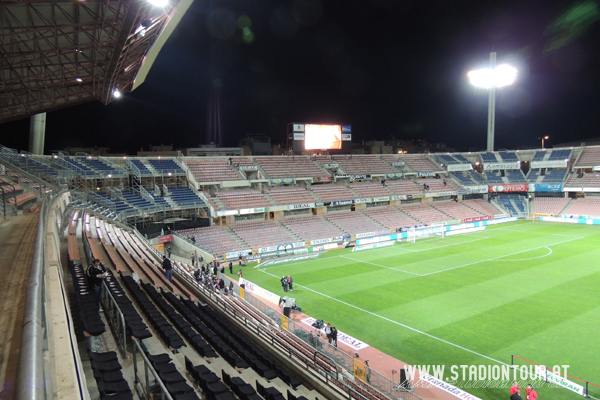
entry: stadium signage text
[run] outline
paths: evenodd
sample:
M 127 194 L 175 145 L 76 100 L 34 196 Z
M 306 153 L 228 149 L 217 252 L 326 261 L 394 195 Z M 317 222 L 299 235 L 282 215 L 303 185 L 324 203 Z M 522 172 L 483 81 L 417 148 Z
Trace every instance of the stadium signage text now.
M 484 171 L 503 170 L 513 170 L 520 169 L 520 162 L 511 162 L 509 163 L 484 163 Z
M 323 167 L 326 169 L 333 169 L 338 168 L 338 164 L 336 163 L 326 163 L 328 164 L 323 164 Z
M 355 204 L 370 203 L 373 201 L 371 198 L 358 198 L 360 199 L 355 199 L 354 202 Z
M 405 195 L 395 195 L 391 197 L 391 200 L 406 200 L 407 198 L 407 196 Z
M 391 163 L 392 166 L 405 166 L 405 162 L 403 161 L 396 161 Z
M 338 248 L 339 245 L 336 243 L 329 243 L 327 244 L 311 248 L 311 251 L 314 252 L 327 250 L 334 249 Z
M 266 261 L 262 263 L 259 265 L 255 266 L 255 268 L 266 266 L 275 265 L 277 264 L 291 262 L 314 258 L 318 257 L 322 253 L 315 253 L 311 254 L 308 254 L 300 256 L 284 258 L 285 259 L 279 259 Z
M 351 141 L 351 134 L 349 134 L 343 133 L 342 136 L 342 141 Z
M 331 182 L 332 180 L 332 178 L 330 177 L 316 177 L 318 178 L 313 178 L 313 181 L 316 182 Z
M 377 197 L 372 199 L 373 202 L 378 202 L 389 201 L 390 199 L 390 197 Z
M 342 125 L 342 133 L 351 133 L 351 125 Z
M 239 212 L 240 215 L 250 214 L 261 213 L 266 212 L 266 208 L 252 208 L 248 209 L 240 209 Z
M 389 179 L 400 178 L 404 178 L 405 176 L 405 174 L 401 173 L 389 173 L 384 176 Z
M 450 164 L 448 165 L 447 166 L 447 171 L 451 172 L 454 171 L 464 171 L 471 170 L 473 169 L 471 164 Z
M 315 207 L 315 203 L 305 203 L 303 204 L 297 204 L 291 205 L 290 204 L 289 209 L 300 209 L 313 208 Z
M 258 167 L 255 165 L 240 165 L 239 168 L 239 170 L 244 171 L 254 171 L 258 170 Z
M 540 365 L 536 365 L 535 370 L 538 378 L 552 384 L 555 384 L 584 396 L 584 390 L 583 386 L 577 384 L 564 378 L 562 376 L 549 371 L 546 366 Z
M 350 178 L 350 175 L 346 174 L 336 174 L 335 177 L 335 179 L 343 179 Z
M 372 231 L 374 232 L 369 232 L 359 233 L 355 235 L 356 239 L 364 238 L 374 236 L 383 233 L 389 233 L 389 231 Z
M 326 239 L 321 239 L 313 240 L 309 243 L 312 245 L 316 245 L 325 243 L 329 243 L 333 241 L 333 239 L 331 238 L 324 238 Z
M 476 222 L 481 221 L 490 220 L 491 218 L 491 216 L 482 216 L 478 217 L 464 218 L 464 223 Z
M 217 216 L 223 216 L 236 215 L 238 214 L 238 210 L 224 210 L 222 211 L 216 211 Z
M 303 132 L 305 131 L 305 127 L 304 124 L 294 123 L 293 126 L 293 131 L 296 132 Z
M 568 164 L 568 160 L 566 159 L 564 160 L 540 161 L 532 161 L 531 164 L 531 168 L 567 168 Z
M 600 166 L 595 166 L 591 169 L 593 170 L 591 171 L 598 172 L 600 171 Z
M 438 192 L 437 195 L 440 196 L 450 196 L 457 195 L 457 192 L 455 191 L 447 191 L 443 192 Z
M 333 201 L 332 204 L 334 206 L 349 205 L 354 204 L 354 200 L 342 200 L 340 201 Z
M 158 237 L 158 241 L 159 245 L 161 243 L 171 242 L 173 239 L 173 235 L 164 235 L 166 236 L 162 236 Z
M 252 254 L 251 248 L 247 250 L 237 251 L 233 252 L 229 252 L 225 254 L 225 259 L 234 259 L 239 257 L 240 255 L 245 256 Z
M 365 250 L 378 248 L 390 246 L 394 245 L 395 241 L 388 241 L 390 242 L 386 242 L 374 243 L 365 245 L 357 246 L 352 248 L 352 252 L 356 252 Z
M 527 192 L 528 190 L 528 184 L 505 184 L 503 185 L 489 185 L 489 191 L 492 192 Z
M 433 177 L 437 174 L 434 172 L 418 172 L 418 177 Z
M 240 285 L 244 283 L 245 290 L 272 303 L 277 304 L 279 303 L 280 296 L 277 295 L 241 277 L 239 280 Z
M 468 193 L 472 194 L 487 193 L 488 193 L 488 186 L 480 185 L 482 186 L 465 186 L 466 189 Z
M 529 191 L 534 192 L 560 192 L 562 191 L 563 185 L 559 183 L 557 184 L 545 184 L 541 183 L 543 184 L 530 184 L 529 187 Z
M 369 180 L 371 179 L 371 175 L 367 174 L 361 174 L 359 175 L 350 175 L 350 179 L 351 181 L 358 180 Z
M 432 386 L 442 390 L 453 395 L 458 398 L 465 400 L 482 400 L 461 389 L 431 375 L 427 374 L 419 375 L 420 380 L 424 381 Z
M 406 199 L 420 199 L 426 197 L 422 194 L 418 194 L 420 195 L 406 195 Z

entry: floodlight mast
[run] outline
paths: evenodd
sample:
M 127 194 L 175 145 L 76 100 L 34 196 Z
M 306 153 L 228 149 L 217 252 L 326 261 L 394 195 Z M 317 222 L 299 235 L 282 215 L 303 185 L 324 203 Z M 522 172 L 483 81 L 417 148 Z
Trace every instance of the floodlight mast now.
M 489 100 L 488 101 L 488 121 L 487 144 L 487 152 L 494 152 L 495 117 L 495 106 L 496 88 L 512 84 L 516 78 L 517 70 L 514 68 L 504 64 L 496 68 L 496 52 L 490 52 L 490 67 L 485 69 L 469 72 L 468 76 L 471 82 L 475 86 L 488 89 Z

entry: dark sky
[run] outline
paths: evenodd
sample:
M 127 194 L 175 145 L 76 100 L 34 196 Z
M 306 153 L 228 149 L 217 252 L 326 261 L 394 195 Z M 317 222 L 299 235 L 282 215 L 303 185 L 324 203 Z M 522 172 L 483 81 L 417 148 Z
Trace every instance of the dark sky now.
M 487 92 L 470 86 L 465 73 L 488 62 L 491 49 L 498 52 L 498 62 L 509 61 L 520 69 L 517 84 L 497 91 L 496 148 L 515 148 L 542 145 L 536 136 L 550 135 L 548 145 L 599 136 L 600 115 L 600 33 L 597 3 L 586 1 L 575 26 L 560 25 L 552 32 L 550 26 L 576 3 L 568 1 L 377 0 L 320 0 L 270 1 L 245 0 L 195 1 L 167 42 L 142 86 L 105 106 L 98 101 L 47 113 L 46 152 L 68 146 L 95 145 L 132 153 L 151 144 L 172 144 L 176 147 L 195 147 L 205 142 L 211 85 L 220 85 L 225 145 L 234 146 L 247 134 L 268 134 L 274 143 L 284 141 L 288 122 L 312 122 L 352 124 L 354 140 L 397 138 L 421 138 L 432 141 L 442 141 L 458 149 L 483 150 L 486 144 Z M 28 119 L 2 125 L 2 144 L 26 150 L 28 137 Z M 250 22 L 249 31 L 240 29 Z

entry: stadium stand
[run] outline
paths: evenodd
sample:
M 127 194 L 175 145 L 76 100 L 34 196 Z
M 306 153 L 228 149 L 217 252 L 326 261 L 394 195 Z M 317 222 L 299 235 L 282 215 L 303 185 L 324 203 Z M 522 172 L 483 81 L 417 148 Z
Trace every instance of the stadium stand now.
M 433 162 L 425 155 L 406 155 L 406 154 L 399 157 L 400 160 L 405 162 L 413 171 L 418 172 L 431 172 L 440 171 L 444 169 L 437 164 Z
M 506 170 L 505 173 L 505 177 L 508 179 L 509 183 L 526 183 L 527 179 L 526 178 L 521 170 Z
M 441 154 L 442 155 L 437 155 L 437 156 L 442 162 L 443 163 L 447 165 L 456 164 L 461 164 L 462 162 L 455 159 L 453 156 L 449 155 Z
M 325 177 L 329 176 L 327 172 L 322 171 L 308 156 L 297 156 L 295 157 L 258 157 L 254 159 L 263 169 L 269 178 L 273 179 L 278 178 L 297 178 L 320 177 Z
M 309 188 L 321 201 L 326 202 L 338 200 L 346 200 L 353 199 L 356 197 L 345 185 L 330 183 L 332 184 L 323 184 L 313 185 Z
M 132 159 L 131 161 L 133 164 L 139 171 L 142 176 L 145 176 L 152 175 L 152 173 L 140 159 Z
M 501 213 L 499 210 L 485 200 L 481 199 L 475 199 L 473 200 L 467 200 L 463 201 L 463 205 L 471 208 L 484 215 L 496 215 Z
M 600 147 L 594 147 L 592 148 L 584 148 L 575 165 L 575 167 L 580 168 L 591 167 L 596 166 L 600 166 Z
M 334 156 L 333 161 L 338 163 L 347 174 L 381 174 L 394 173 L 397 171 L 394 170 L 378 156 L 355 156 L 351 157 L 341 156 Z
M 245 189 L 243 190 L 234 190 L 217 192 L 216 196 L 225 206 L 227 210 L 243 209 L 261 207 L 267 207 L 271 205 L 267 198 L 260 191 L 252 189 Z
M 428 192 L 442 192 L 455 191 L 463 188 L 458 186 L 458 185 L 450 180 L 440 179 L 419 179 L 414 182 L 418 185 L 422 187 L 424 183 L 429 187 Z M 444 181 L 446 183 L 444 186 Z
M 472 163 L 461 154 L 454 154 L 453 157 L 461 163 L 466 164 L 470 164 Z
M 154 206 L 154 203 L 151 202 L 143 198 L 139 195 L 130 191 L 121 191 L 122 194 L 125 199 L 129 204 L 139 208 L 149 208 Z
M 241 180 L 237 172 L 233 170 L 226 159 L 214 158 L 210 159 L 193 159 L 187 161 L 187 167 L 192 173 L 197 182 L 202 183 L 210 182 L 233 181 Z
M 568 149 L 559 149 L 557 150 L 553 150 L 550 155 L 548 159 L 549 161 L 554 160 L 567 160 L 571 158 L 571 156 L 572 150 Z
M 292 236 L 274 221 L 264 220 L 266 221 L 238 223 L 231 225 L 230 228 L 251 248 L 257 248 L 294 243 L 298 242 L 298 240 Z
M 303 204 L 304 203 L 315 203 L 316 200 L 312 197 L 306 189 L 301 187 L 280 187 L 268 189 L 266 193 L 274 200 L 277 205 Z
M 363 214 L 355 212 L 342 212 L 338 213 L 331 213 L 326 215 L 325 218 L 345 233 L 349 235 L 356 233 L 356 234 L 373 232 L 373 234 L 382 232 L 389 233 L 389 229 L 386 229 Z
M 451 172 L 450 175 L 453 178 L 457 180 L 462 184 L 460 185 L 467 186 L 475 185 L 478 183 L 471 178 L 469 173 L 453 172 Z
M 386 207 L 384 208 L 377 208 L 367 209 L 362 211 L 365 215 L 389 229 L 394 230 L 397 228 L 402 227 L 418 225 L 419 223 L 414 219 L 405 214 L 398 209 L 393 207 Z
M 567 186 L 584 187 L 600 187 L 600 173 L 584 173 L 581 178 L 577 178 L 577 175 L 571 175 L 568 180 L 566 184 Z
M 246 248 L 242 243 L 237 241 L 232 231 L 228 230 L 228 228 L 220 226 L 212 226 L 208 227 L 180 230 L 179 233 L 186 237 L 194 237 L 196 244 L 210 253 L 220 255 L 230 251 L 242 250 Z
M 519 161 L 519 160 L 515 152 L 502 152 L 502 151 L 498 153 L 498 154 L 504 162 L 515 162 Z
M 343 232 L 328 222 L 320 216 L 302 216 L 298 217 L 287 217 L 279 221 L 302 240 L 307 241 L 327 238 L 330 237 L 335 237 L 343 235 Z
M 352 190 L 358 194 L 358 198 L 386 197 L 390 196 L 392 192 L 389 191 L 379 183 L 367 182 L 362 183 L 353 183 L 349 185 Z
M 574 200 L 571 205 L 563 210 L 563 214 L 572 215 L 578 215 L 600 217 L 600 198 L 588 197 Z
M 428 224 L 436 223 L 445 222 L 449 220 L 448 216 L 426 204 L 411 204 L 407 205 L 403 205 L 400 210 L 408 215 L 413 219 L 421 223 Z
M 463 203 L 451 201 L 447 201 L 445 202 L 436 202 L 431 205 L 432 207 L 441 212 L 442 212 L 450 217 L 449 219 L 458 220 L 462 220 L 466 218 L 471 218 L 486 215 L 464 205 Z
M 533 161 L 543 161 L 545 156 L 546 156 L 547 152 L 545 151 L 536 151 L 536 152 L 532 160 Z
M 487 153 L 482 153 L 480 154 L 482 162 L 485 163 L 498 163 L 499 161 L 494 153 L 490 152 L 485 152 Z
M 567 170 L 565 169 L 547 169 L 542 182 L 545 183 L 563 183 L 567 174 Z
M 490 171 L 485 173 L 485 177 L 486 179 L 488 184 L 501 184 L 505 183 L 503 179 L 502 180 L 501 172 L 499 171 Z
M 540 214 L 544 214 L 559 215 L 567 206 L 572 199 L 561 197 L 562 198 L 548 197 L 536 197 L 533 202 L 534 209 L 534 213 Z
M 185 174 L 184 170 L 173 160 L 151 159 L 150 158 L 149 162 L 156 171 L 160 174 Z
M 170 188 L 170 198 L 180 206 L 193 205 L 197 207 L 204 207 L 205 205 L 203 200 L 196 192 L 191 189 L 187 187 L 178 187 L 174 188 Z
M 409 180 L 391 180 L 386 182 L 386 186 L 393 192 L 397 195 L 416 194 L 423 194 L 423 189 L 422 185 L 416 185 L 415 181 Z
M 541 171 L 538 169 L 531 169 L 528 173 L 526 178 L 529 183 L 536 183 L 541 176 L 542 178 Z

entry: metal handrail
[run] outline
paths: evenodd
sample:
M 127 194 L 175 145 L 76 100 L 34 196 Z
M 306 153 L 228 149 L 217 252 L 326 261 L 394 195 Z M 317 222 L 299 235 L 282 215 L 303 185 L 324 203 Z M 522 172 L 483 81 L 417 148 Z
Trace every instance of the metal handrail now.
M 125 317 L 119 306 L 107 285 L 105 280 L 103 280 L 103 291 L 105 295 L 105 299 L 109 299 L 108 303 L 109 307 L 105 307 L 105 310 L 110 314 L 108 315 L 112 317 L 119 322 L 115 328 L 114 328 L 117 334 L 117 344 L 121 346 L 122 354 L 123 358 L 127 359 L 128 357 L 126 349 L 127 349 L 127 330 L 125 322 Z M 110 323 L 113 321 L 110 317 L 106 319 Z M 120 333 L 123 336 L 119 336 Z
M 142 389 L 147 396 L 150 394 L 149 387 L 149 377 L 148 372 L 150 372 L 154 377 L 161 390 L 161 399 L 172 400 L 174 399 L 170 394 L 166 387 L 146 356 L 139 343 L 139 339 L 133 338 L 133 361 L 134 371 L 135 385 L 139 384 Z M 144 379 L 145 385 L 144 387 L 138 375 L 137 359 L 136 355 L 138 351 L 141 356 L 144 363 L 145 381 Z

